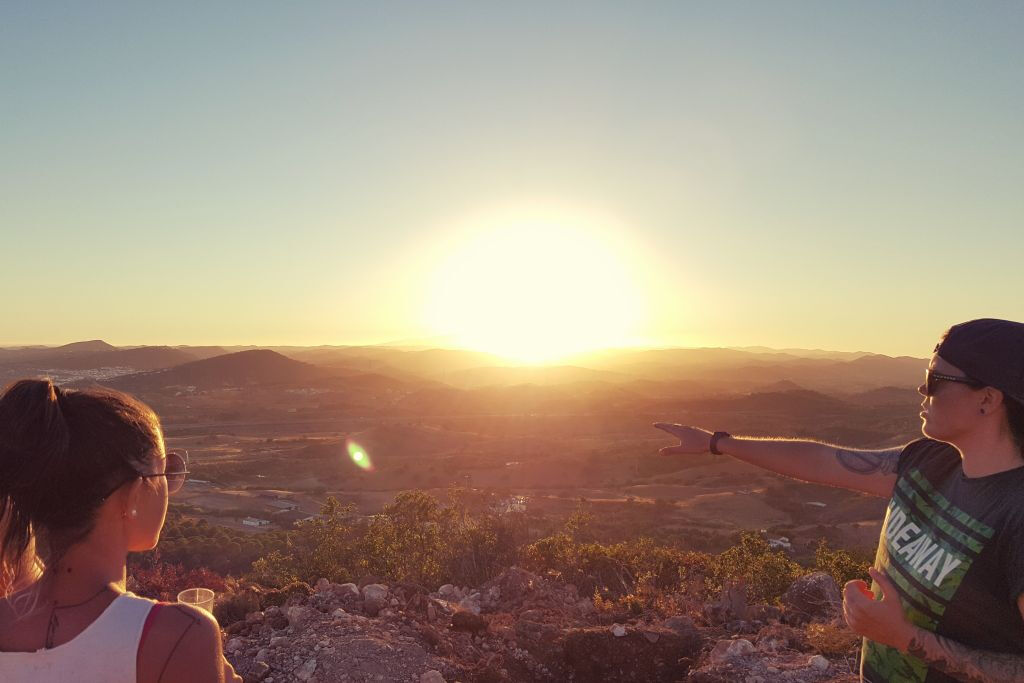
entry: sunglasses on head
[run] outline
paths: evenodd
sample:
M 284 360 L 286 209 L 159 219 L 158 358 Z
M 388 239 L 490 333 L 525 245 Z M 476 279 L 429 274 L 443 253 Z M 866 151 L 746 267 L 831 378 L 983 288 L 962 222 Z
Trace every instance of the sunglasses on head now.
M 936 390 L 936 387 L 939 382 L 944 381 L 965 384 L 974 388 L 983 388 L 985 384 L 972 378 L 961 376 L 956 376 L 933 372 L 926 368 L 925 396 L 933 396 Z

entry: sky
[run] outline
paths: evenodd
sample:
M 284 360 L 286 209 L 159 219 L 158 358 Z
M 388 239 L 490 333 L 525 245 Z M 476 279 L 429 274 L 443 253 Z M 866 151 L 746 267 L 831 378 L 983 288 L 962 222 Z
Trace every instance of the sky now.
M 113 344 L 353 344 L 427 340 L 534 355 L 592 345 L 803 347 L 926 356 L 945 327 L 976 316 L 1024 319 L 1024 40 L 1024 3 L 877 2 L 520 2 L 436 2 L 4 3 L 0 8 L 0 285 L 0 344 L 55 344 L 99 337 Z

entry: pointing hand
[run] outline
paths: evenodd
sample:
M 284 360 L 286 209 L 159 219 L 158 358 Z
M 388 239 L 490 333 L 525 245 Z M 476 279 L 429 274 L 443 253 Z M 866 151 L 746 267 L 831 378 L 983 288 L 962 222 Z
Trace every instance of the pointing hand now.
M 668 433 L 680 441 L 679 445 L 659 449 L 659 455 L 699 454 L 709 452 L 709 446 L 712 433 L 699 428 L 670 423 L 659 422 L 652 425 Z

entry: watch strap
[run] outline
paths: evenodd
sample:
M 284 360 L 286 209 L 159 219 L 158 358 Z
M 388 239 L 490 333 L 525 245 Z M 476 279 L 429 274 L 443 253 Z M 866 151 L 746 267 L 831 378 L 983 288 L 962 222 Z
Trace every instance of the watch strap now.
M 711 437 L 709 447 L 710 453 L 717 455 L 723 455 L 723 453 L 717 449 L 718 443 L 721 438 L 732 436 L 728 432 L 722 431 L 715 431 Z

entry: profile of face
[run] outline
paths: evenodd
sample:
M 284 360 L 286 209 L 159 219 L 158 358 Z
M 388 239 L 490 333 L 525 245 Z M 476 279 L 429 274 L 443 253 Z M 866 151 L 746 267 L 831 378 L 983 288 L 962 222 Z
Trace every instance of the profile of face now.
M 119 490 L 118 495 L 111 496 L 105 504 L 104 518 L 110 524 L 119 526 L 123 531 L 125 544 L 128 551 L 145 551 L 156 547 L 166 518 L 169 498 L 167 476 L 148 476 L 136 478 L 125 483 Z M 147 461 L 140 474 L 149 475 L 156 475 L 165 473 L 168 461 L 162 440 L 159 448 Z
M 959 436 L 969 432 L 976 428 L 982 415 L 981 410 L 992 403 L 994 390 L 989 387 L 978 387 L 974 385 L 949 380 L 935 379 L 932 395 L 929 396 L 926 385 L 921 383 L 917 391 L 923 396 L 921 416 L 922 420 L 922 435 L 937 440 L 955 444 Z M 964 372 L 934 353 L 930 360 L 928 368 L 931 372 L 943 375 L 968 378 Z

